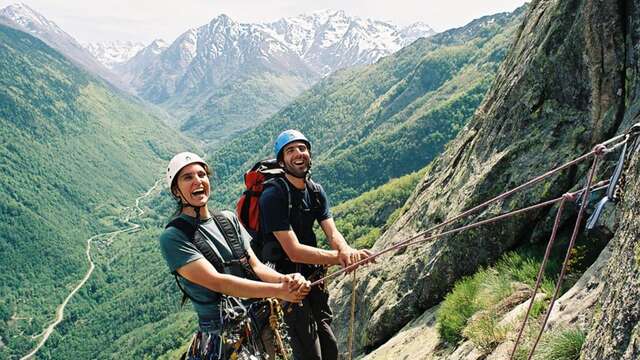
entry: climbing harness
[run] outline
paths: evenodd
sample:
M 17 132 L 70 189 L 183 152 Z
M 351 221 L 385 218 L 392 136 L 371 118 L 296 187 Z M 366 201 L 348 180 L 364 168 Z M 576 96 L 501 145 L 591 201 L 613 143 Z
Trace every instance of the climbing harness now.
M 262 359 L 269 344 L 263 344 L 261 338 L 262 332 L 272 330 L 274 335 L 274 341 L 280 340 L 273 348 L 286 359 L 286 350 L 282 341 L 286 336 L 281 308 L 277 299 L 244 300 L 222 294 L 219 297 L 219 309 L 220 333 L 214 335 L 203 332 L 198 332 L 187 353 L 187 359 L 199 360 L 212 359 Z M 231 221 L 221 213 L 215 212 L 211 214 L 213 219 L 226 241 L 234 256 L 234 260 L 224 261 L 206 240 L 199 226 L 200 222 L 199 211 L 195 211 L 197 215 L 194 225 L 181 218 L 174 219 L 167 227 L 174 227 L 183 232 L 210 263 L 221 273 L 225 273 L 228 267 L 236 265 L 241 266 L 247 278 L 252 279 L 258 279 L 248 263 L 249 255 L 242 245 L 235 227 Z M 183 294 L 183 304 L 186 298 L 197 303 L 204 304 L 191 297 L 180 284 L 176 274 L 176 281 Z
M 409 246 L 426 242 L 448 235 L 495 222 L 513 216 L 559 203 L 553 229 L 545 253 L 544 259 L 538 272 L 535 288 L 528 307 L 526 315 L 513 348 L 510 359 L 512 359 L 519 343 L 536 294 L 540 287 L 541 281 L 550 252 L 557 235 L 561 217 L 567 201 L 574 201 L 578 200 L 579 210 L 565 257 L 552 299 L 546 313 L 542 326 L 528 357 L 530 360 L 541 337 L 560 290 L 561 285 L 566 272 L 571 253 L 579 233 L 590 195 L 595 192 L 606 188 L 607 192 L 605 196 L 598 204 L 595 211 L 587 223 L 587 228 L 592 228 L 597 221 L 606 203 L 610 201 L 617 202 L 620 198 L 624 177 L 624 168 L 630 157 L 640 149 L 640 123 L 636 123 L 626 133 L 614 137 L 596 146 L 589 152 L 482 203 L 450 219 L 408 238 L 395 243 L 363 260 L 357 262 L 312 282 L 311 286 L 321 285 L 326 281 L 343 273 L 355 270 L 359 266 L 370 262 L 380 256 L 392 251 L 405 248 Z M 592 157 L 593 158 L 584 189 L 571 193 L 566 193 L 560 197 L 469 224 L 435 234 L 434 232 L 488 206 L 506 198 L 515 193 L 535 185 L 555 174 Z M 606 154 L 614 151 L 622 146 L 620 158 L 610 179 L 594 183 L 594 179 L 601 158 Z M 354 274 L 352 301 L 352 322 L 354 313 L 355 295 L 355 276 Z M 352 337 L 353 329 L 350 323 L 349 355 L 351 355 Z

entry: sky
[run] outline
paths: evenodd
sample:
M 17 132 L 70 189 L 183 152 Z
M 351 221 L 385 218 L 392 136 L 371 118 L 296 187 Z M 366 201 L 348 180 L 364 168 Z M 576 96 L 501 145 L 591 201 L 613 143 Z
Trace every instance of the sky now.
M 22 2 L 56 23 L 60 27 L 82 43 L 118 40 L 132 40 L 147 44 L 158 38 L 171 42 L 188 29 L 204 25 L 220 14 L 226 14 L 236 21 L 245 23 L 270 22 L 286 17 L 327 9 L 343 10 L 350 16 L 388 21 L 400 25 L 406 25 L 420 21 L 439 31 L 461 26 L 479 17 L 505 11 L 511 11 L 524 4 L 526 0 L 260 0 L 105 0 L 23 0 Z M 16 0 L 0 0 L 0 9 L 16 2 Z

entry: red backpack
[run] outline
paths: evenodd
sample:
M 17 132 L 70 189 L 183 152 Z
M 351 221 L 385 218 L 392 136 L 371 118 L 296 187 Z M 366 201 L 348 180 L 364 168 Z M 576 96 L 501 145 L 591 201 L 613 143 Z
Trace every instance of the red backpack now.
M 281 181 L 287 190 L 287 194 L 289 194 L 288 187 L 284 178 L 284 171 L 279 165 L 275 159 L 261 160 L 243 175 L 246 189 L 238 200 L 236 207 L 236 213 L 239 219 L 242 224 L 254 238 L 259 234 L 260 221 L 259 210 L 259 199 L 265 187 L 265 182 L 270 181 Z M 291 204 L 290 194 L 288 203 Z
M 279 165 L 276 159 L 261 160 L 243 175 L 246 189 L 238 200 L 236 207 L 236 214 L 241 223 L 255 240 L 260 240 L 260 222 L 259 199 L 266 186 L 270 184 L 280 186 L 287 194 L 287 204 L 291 215 L 292 205 L 290 189 L 288 184 L 284 177 L 284 171 Z M 320 186 L 308 177 L 305 182 L 311 194 L 314 208 L 321 208 L 320 197 Z

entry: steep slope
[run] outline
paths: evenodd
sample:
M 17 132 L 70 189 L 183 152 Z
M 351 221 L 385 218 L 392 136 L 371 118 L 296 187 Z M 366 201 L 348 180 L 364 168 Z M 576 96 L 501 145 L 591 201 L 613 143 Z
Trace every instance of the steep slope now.
M 0 23 L 28 33 L 36 37 L 61 53 L 76 64 L 88 71 L 100 77 L 115 86 L 129 92 L 129 87 L 119 79 L 120 78 L 106 68 L 95 59 L 92 54 L 81 45 L 72 37 L 57 26 L 54 22 L 47 19 L 42 15 L 23 3 L 20 3 L 0 9 Z
M 458 131 L 471 116 L 483 97 L 507 48 L 523 9 L 510 14 L 499 14 L 479 19 L 463 27 L 420 40 L 371 66 L 347 69 L 326 78 L 257 128 L 243 134 L 221 148 L 212 147 L 211 157 L 216 174 L 221 183 L 217 200 L 227 206 L 238 196 L 242 173 L 261 157 L 271 156 L 273 139 L 285 128 L 297 128 L 307 135 L 313 143 L 314 163 L 314 177 L 323 183 L 335 203 L 358 195 L 389 180 L 424 167 Z
M 625 107 L 625 47 L 625 20 L 629 7 L 636 9 L 636 2 L 615 3 L 585 0 L 575 1 L 533 1 L 513 45 L 484 101 L 471 121 L 447 147 L 446 151 L 434 161 L 406 205 L 408 209 L 374 246 L 379 249 L 438 224 L 506 190 L 590 150 L 592 146 L 624 130 L 631 123 L 629 117 L 623 122 Z M 549 234 L 553 211 L 542 210 L 493 225 L 450 236 L 397 253 L 380 260 L 378 265 L 362 271 L 358 284 L 359 304 L 356 315 L 358 334 L 355 346 L 358 352 L 374 349 L 411 321 L 439 302 L 457 279 L 474 272 L 481 266 L 492 263 L 506 250 L 525 243 L 545 241 Z M 474 217 L 478 219 L 559 196 L 566 191 L 582 185 L 588 166 L 584 164 L 554 177 L 546 184 L 509 198 Z M 333 302 L 337 324 L 348 321 L 350 281 L 335 283 Z M 611 238 L 611 228 L 588 233 L 588 237 Z M 575 219 L 569 216 L 562 220 L 561 233 L 569 230 Z M 346 328 L 340 328 L 336 336 L 346 342 Z M 633 73 L 638 66 L 635 59 L 628 69 Z M 604 167 L 599 174 L 605 176 Z
M 78 68 L 62 55 L 31 35 L 0 25 L 0 145 L 2 176 L 0 188 L 1 225 L 0 298 L 2 312 L 0 320 L 0 357 L 22 355 L 33 345 L 45 324 L 53 320 L 55 308 L 85 273 L 88 266 L 85 255 L 86 239 L 99 232 L 117 228 L 123 207 L 132 205 L 134 198 L 152 186 L 165 162 L 175 151 L 190 145 L 164 124 L 164 119 L 140 103 L 114 91 L 100 80 Z

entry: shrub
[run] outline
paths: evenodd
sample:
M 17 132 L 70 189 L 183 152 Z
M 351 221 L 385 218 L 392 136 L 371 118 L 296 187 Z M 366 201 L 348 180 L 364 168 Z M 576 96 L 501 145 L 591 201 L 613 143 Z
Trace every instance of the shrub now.
M 580 356 L 580 352 L 586 338 L 586 334 L 582 329 L 569 329 L 561 330 L 550 333 L 543 337 L 534 355 L 534 360 L 578 360 Z
M 449 343 L 454 344 L 462 339 L 462 331 L 465 327 L 469 318 L 479 309 L 479 305 L 475 300 L 479 285 L 479 277 L 475 276 L 472 278 L 468 277 L 461 280 L 456 284 L 452 292 L 446 296 L 441 306 L 438 310 L 437 315 L 438 332 L 443 340 Z
M 467 326 L 463 331 L 463 335 L 473 342 L 479 350 L 486 354 L 491 353 L 496 347 L 499 344 L 505 340 L 509 327 L 500 325 L 498 320 L 496 314 L 490 311 L 484 311 L 486 312 L 479 313 L 477 317 L 472 318 Z

